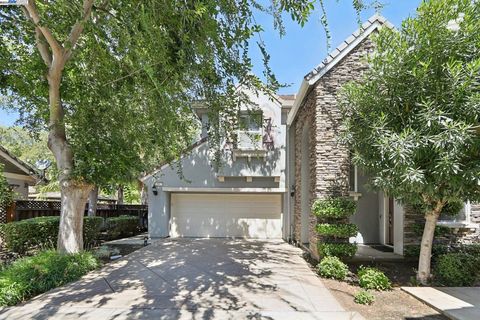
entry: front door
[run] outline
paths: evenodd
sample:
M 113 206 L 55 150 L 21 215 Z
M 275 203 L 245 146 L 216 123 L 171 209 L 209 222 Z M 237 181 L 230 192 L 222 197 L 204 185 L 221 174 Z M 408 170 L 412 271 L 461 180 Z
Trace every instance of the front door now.
M 390 197 L 388 199 L 388 235 L 387 244 L 389 245 L 393 245 L 394 239 L 393 240 L 394 230 L 394 198 Z

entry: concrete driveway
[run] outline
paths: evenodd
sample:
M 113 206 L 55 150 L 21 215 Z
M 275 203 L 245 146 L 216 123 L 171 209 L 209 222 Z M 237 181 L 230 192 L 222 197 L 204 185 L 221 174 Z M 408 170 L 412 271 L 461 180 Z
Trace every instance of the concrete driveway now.
M 164 239 L 133 253 L 122 259 L 86 276 L 79 281 L 41 295 L 21 306 L 5 308 L 0 311 L 0 318 L 17 319 L 108 319 L 323 319 L 362 319 L 358 314 L 345 311 L 303 260 L 301 250 L 280 241 L 235 240 L 225 239 Z

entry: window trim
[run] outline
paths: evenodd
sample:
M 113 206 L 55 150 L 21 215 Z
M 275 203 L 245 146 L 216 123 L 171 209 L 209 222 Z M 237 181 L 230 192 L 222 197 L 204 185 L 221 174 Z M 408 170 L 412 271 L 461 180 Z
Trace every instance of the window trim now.
M 238 118 L 240 123 L 242 117 L 246 117 L 251 124 L 251 118 L 255 116 L 260 116 L 260 121 L 258 124 L 258 130 L 250 130 L 249 128 L 243 129 L 239 128 L 236 130 L 237 140 L 237 145 L 236 150 L 264 150 L 263 143 L 262 139 L 263 139 L 264 130 L 263 123 L 264 118 L 263 111 L 259 110 L 252 111 L 248 110 L 243 110 L 245 111 L 240 111 Z M 239 146 L 240 142 L 240 137 L 241 133 L 247 136 L 251 139 L 251 147 L 246 148 L 242 148 Z M 254 135 L 258 135 L 259 137 L 258 145 L 255 144 L 258 143 L 251 138 Z

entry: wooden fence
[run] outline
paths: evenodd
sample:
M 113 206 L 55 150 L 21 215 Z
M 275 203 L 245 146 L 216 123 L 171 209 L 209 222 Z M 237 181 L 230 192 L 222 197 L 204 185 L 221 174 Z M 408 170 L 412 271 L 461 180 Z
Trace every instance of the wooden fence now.
M 0 215 L 6 217 L 0 217 L 1 222 L 5 221 L 6 222 L 18 221 L 37 217 L 48 216 L 59 216 L 60 214 L 61 203 L 58 201 L 48 201 L 26 200 L 16 200 L 11 207 L 6 210 L 0 210 Z M 147 218 L 148 207 L 146 205 L 114 204 L 97 204 L 97 214 L 95 215 L 105 218 L 116 217 L 122 215 L 138 216 L 140 227 L 147 228 L 148 219 Z M 85 207 L 85 217 L 88 213 L 88 202 Z

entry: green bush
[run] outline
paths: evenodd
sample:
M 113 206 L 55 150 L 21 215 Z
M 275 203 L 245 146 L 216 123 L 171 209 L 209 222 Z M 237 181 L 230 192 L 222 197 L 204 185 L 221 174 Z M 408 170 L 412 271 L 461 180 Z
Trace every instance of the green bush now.
M 480 262 L 479 258 L 469 254 L 463 253 L 451 253 L 439 256 L 436 262 L 433 274 L 435 281 L 444 286 L 469 286 L 473 285 L 479 273 L 478 266 Z
M 110 238 L 115 238 L 128 236 L 133 235 L 138 231 L 138 216 L 133 216 L 121 215 L 123 216 L 108 218 L 106 220 L 107 232 Z
M 370 267 L 360 267 L 358 272 L 359 282 L 360 287 L 367 289 L 382 290 L 386 290 L 391 289 L 391 285 L 390 281 L 386 275 L 378 269 Z
M 317 266 L 319 275 L 325 278 L 330 278 L 340 280 L 344 280 L 348 273 L 348 268 L 346 264 L 341 261 L 338 257 L 331 256 L 327 257 L 324 257 L 321 261 Z
M 327 256 L 348 257 L 352 257 L 356 254 L 357 248 L 356 244 L 344 243 L 322 243 L 322 242 L 318 244 L 318 251 L 320 256 L 323 257 Z
M 375 302 L 375 298 L 373 294 L 368 291 L 364 290 L 361 290 L 355 294 L 354 298 L 354 302 L 358 304 L 366 305 L 370 305 L 374 303 Z
M 34 248 L 55 248 L 57 241 L 59 227 L 60 217 L 54 216 L 48 216 L 44 217 L 40 217 L 4 224 L 0 226 L 4 234 L 4 244 L 7 249 L 14 252 L 23 253 Z M 99 217 L 84 217 L 84 245 L 87 246 L 91 245 L 98 235 L 103 218 Z
M 84 217 L 83 235 L 84 243 L 84 247 L 87 248 L 95 243 L 95 240 L 97 240 L 101 230 L 104 220 L 102 217 L 98 217 L 94 216 L 95 217 Z
M 358 231 L 358 227 L 354 224 L 333 224 L 323 223 L 316 226 L 317 233 L 322 236 L 334 237 L 335 238 L 346 238 L 356 236 Z
M 98 261 L 89 252 L 67 255 L 60 254 L 52 250 L 48 250 L 31 257 L 22 258 L 14 262 L 9 266 L 0 272 L 0 306 L 11 306 L 44 292 L 72 281 L 75 281 L 88 272 L 98 267 Z
M 356 203 L 353 199 L 345 197 L 337 197 L 339 198 L 319 199 L 314 202 L 312 206 L 312 212 L 317 216 L 322 218 L 329 219 L 345 218 L 350 216 L 354 214 L 356 209 Z

